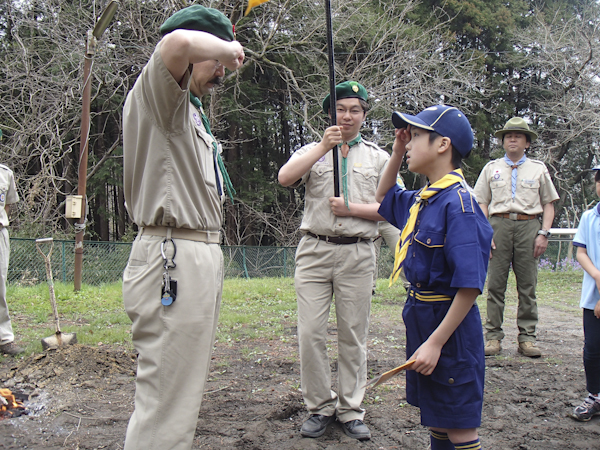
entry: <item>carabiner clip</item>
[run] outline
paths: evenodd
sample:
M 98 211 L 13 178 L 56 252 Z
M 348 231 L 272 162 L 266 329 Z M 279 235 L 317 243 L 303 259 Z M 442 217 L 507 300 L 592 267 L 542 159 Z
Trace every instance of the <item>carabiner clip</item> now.
M 175 268 L 176 266 L 174 259 L 175 259 L 176 251 L 176 246 L 174 241 L 170 238 L 165 238 L 165 239 L 161 244 L 161 254 L 164 261 L 163 268 L 168 269 Z M 171 258 L 169 259 L 166 254 L 165 249 L 165 245 L 169 242 L 172 244 L 173 248 L 173 254 Z

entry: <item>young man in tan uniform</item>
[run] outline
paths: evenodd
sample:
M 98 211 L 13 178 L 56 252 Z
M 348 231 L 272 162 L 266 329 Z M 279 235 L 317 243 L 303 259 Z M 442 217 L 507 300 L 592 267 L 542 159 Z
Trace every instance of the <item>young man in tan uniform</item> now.
M 525 157 L 525 151 L 537 137 L 522 118 L 511 118 L 502 129 L 496 132 L 495 136 L 501 139 L 506 153 L 504 157 L 490 162 L 484 167 L 475 186 L 475 194 L 480 207 L 488 217 L 494 231 L 488 274 L 488 288 L 485 355 L 489 356 L 499 354 L 504 333 L 502 329 L 508 273 L 511 263 L 516 277 L 518 296 L 517 324 L 519 329 L 518 342 L 518 351 L 527 357 L 539 357 L 542 353 L 536 345 L 536 327 L 538 320 L 536 293 L 538 261 L 547 248 L 549 233 L 554 217 L 554 203 L 559 197 L 544 163 Z
M 12 170 L 0 163 L 0 353 L 11 355 L 15 355 L 23 352 L 23 349 L 17 346 L 14 342 L 14 335 L 6 298 L 6 286 L 10 252 L 10 245 L 8 229 L 9 222 L 8 215 L 9 205 L 16 203 L 19 199 Z M 2 134 L 0 131 L 0 138 Z
M 365 412 L 361 407 L 367 375 L 367 340 L 375 256 L 373 239 L 378 233 L 378 222 L 383 219 L 377 212 L 379 204 L 375 202 L 376 187 L 389 157 L 387 152 L 362 139 L 359 132 L 368 109 L 366 88 L 353 81 L 340 83 L 336 88 L 337 106 L 337 126 L 328 127 L 321 142 L 301 147 L 279 171 L 279 180 L 282 185 L 295 187 L 305 185 L 305 208 L 300 230 L 304 232 L 296 253 L 295 283 L 298 305 L 298 329 L 300 350 L 302 391 L 310 417 L 303 425 L 301 432 L 304 437 L 320 437 L 336 416 L 348 436 L 361 440 L 370 439 L 370 431 L 363 421 Z M 332 391 L 330 366 L 327 350 L 327 327 L 332 296 L 335 296 L 338 340 L 338 393 Z M 332 147 L 339 146 L 341 197 L 334 197 Z M 324 112 L 329 113 L 329 94 L 323 102 Z
M 162 38 L 127 98 L 124 110 L 124 184 L 126 204 L 130 215 L 140 229 L 135 241 L 123 279 L 123 293 L 125 308 L 132 321 L 132 340 L 139 354 L 134 411 L 127 430 L 125 450 L 169 449 L 188 450 L 192 445 L 213 345 L 221 298 L 223 278 L 223 256 L 219 245 L 222 220 L 223 184 L 224 172 L 218 169 L 218 148 L 198 99 L 212 91 L 224 75 L 224 66 L 232 71 L 240 67 L 244 58 L 243 48 L 234 38 L 231 22 L 217 10 L 194 5 L 176 13 L 161 26 Z

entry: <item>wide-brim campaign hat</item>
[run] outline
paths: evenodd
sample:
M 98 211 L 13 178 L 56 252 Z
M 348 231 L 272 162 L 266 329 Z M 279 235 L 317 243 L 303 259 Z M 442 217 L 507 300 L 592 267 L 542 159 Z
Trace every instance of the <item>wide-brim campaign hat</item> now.
M 411 115 L 398 112 L 393 112 L 392 117 L 392 121 L 395 128 L 405 128 L 409 125 L 430 131 L 434 131 L 442 136 L 450 139 L 453 146 L 463 157 L 466 157 L 472 149 L 474 140 L 473 133 L 470 123 L 465 115 L 460 110 L 455 107 L 447 105 L 436 105 L 427 108 L 416 115 Z
M 177 11 L 162 24 L 160 28 L 160 32 L 163 36 L 177 29 L 182 29 L 202 31 L 212 34 L 226 41 L 230 42 L 234 40 L 233 26 L 231 22 L 223 13 L 216 9 L 210 8 L 195 4 Z
M 499 139 L 503 139 L 504 134 L 511 132 L 517 132 L 525 134 L 529 136 L 531 142 L 535 141 L 538 136 L 534 131 L 530 130 L 529 126 L 525 120 L 519 117 L 515 117 L 507 121 L 503 129 L 496 131 L 494 135 Z
M 336 99 L 353 98 L 363 99 L 361 100 L 367 101 L 368 95 L 366 88 L 359 83 L 355 81 L 346 81 L 341 83 L 336 86 Z M 329 113 L 330 103 L 330 94 L 327 94 L 322 103 L 324 113 Z

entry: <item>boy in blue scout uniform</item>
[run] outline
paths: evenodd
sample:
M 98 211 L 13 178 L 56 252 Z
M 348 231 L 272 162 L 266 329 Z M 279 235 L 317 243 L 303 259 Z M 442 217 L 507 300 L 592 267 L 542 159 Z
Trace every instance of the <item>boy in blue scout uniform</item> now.
M 407 374 L 407 402 L 421 409 L 421 423 L 430 428 L 431 450 L 462 449 L 481 449 L 476 428 L 480 426 L 483 399 L 485 362 L 481 318 L 475 300 L 484 287 L 493 232 L 464 179 L 461 168 L 462 159 L 469 155 L 473 142 L 473 135 L 468 119 L 455 107 L 436 105 L 428 108 L 415 116 L 395 112 L 392 117 L 396 137 L 393 147 L 393 153 L 377 190 L 377 201 L 381 201 L 380 214 L 395 226 L 404 227 L 396 251 L 396 257 L 391 282 L 396 281 L 402 269 L 411 285 L 403 313 L 406 328 L 408 360 L 416 360 Z M 409 170 L 427 176 L 430 184 L 418 191 L 403 190 L 396 185 L 396 176 L 406 152 Z

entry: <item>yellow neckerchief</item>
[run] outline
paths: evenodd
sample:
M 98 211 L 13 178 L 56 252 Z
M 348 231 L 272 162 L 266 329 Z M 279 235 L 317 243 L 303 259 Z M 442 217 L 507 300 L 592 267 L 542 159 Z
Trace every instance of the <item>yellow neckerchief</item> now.
M 390 278 L 389 287 L 396 281 L 400 274 L 406 256 L 408 251 L 408 247 L 412 244 L 413 238 L 413 234 L 417 218 L 422 202 L 427 200 L 438 193 L 458 182 L 464 181 L 463 173 L 461 169 L 456 169 L 443 177 L 434 183 L 422 189 L 416 196 L 414 203 L 409 210 L 410 214 L 406 224 L 401 233 L 400 238 L 396 246 L 395 253 L 394 269 Z

